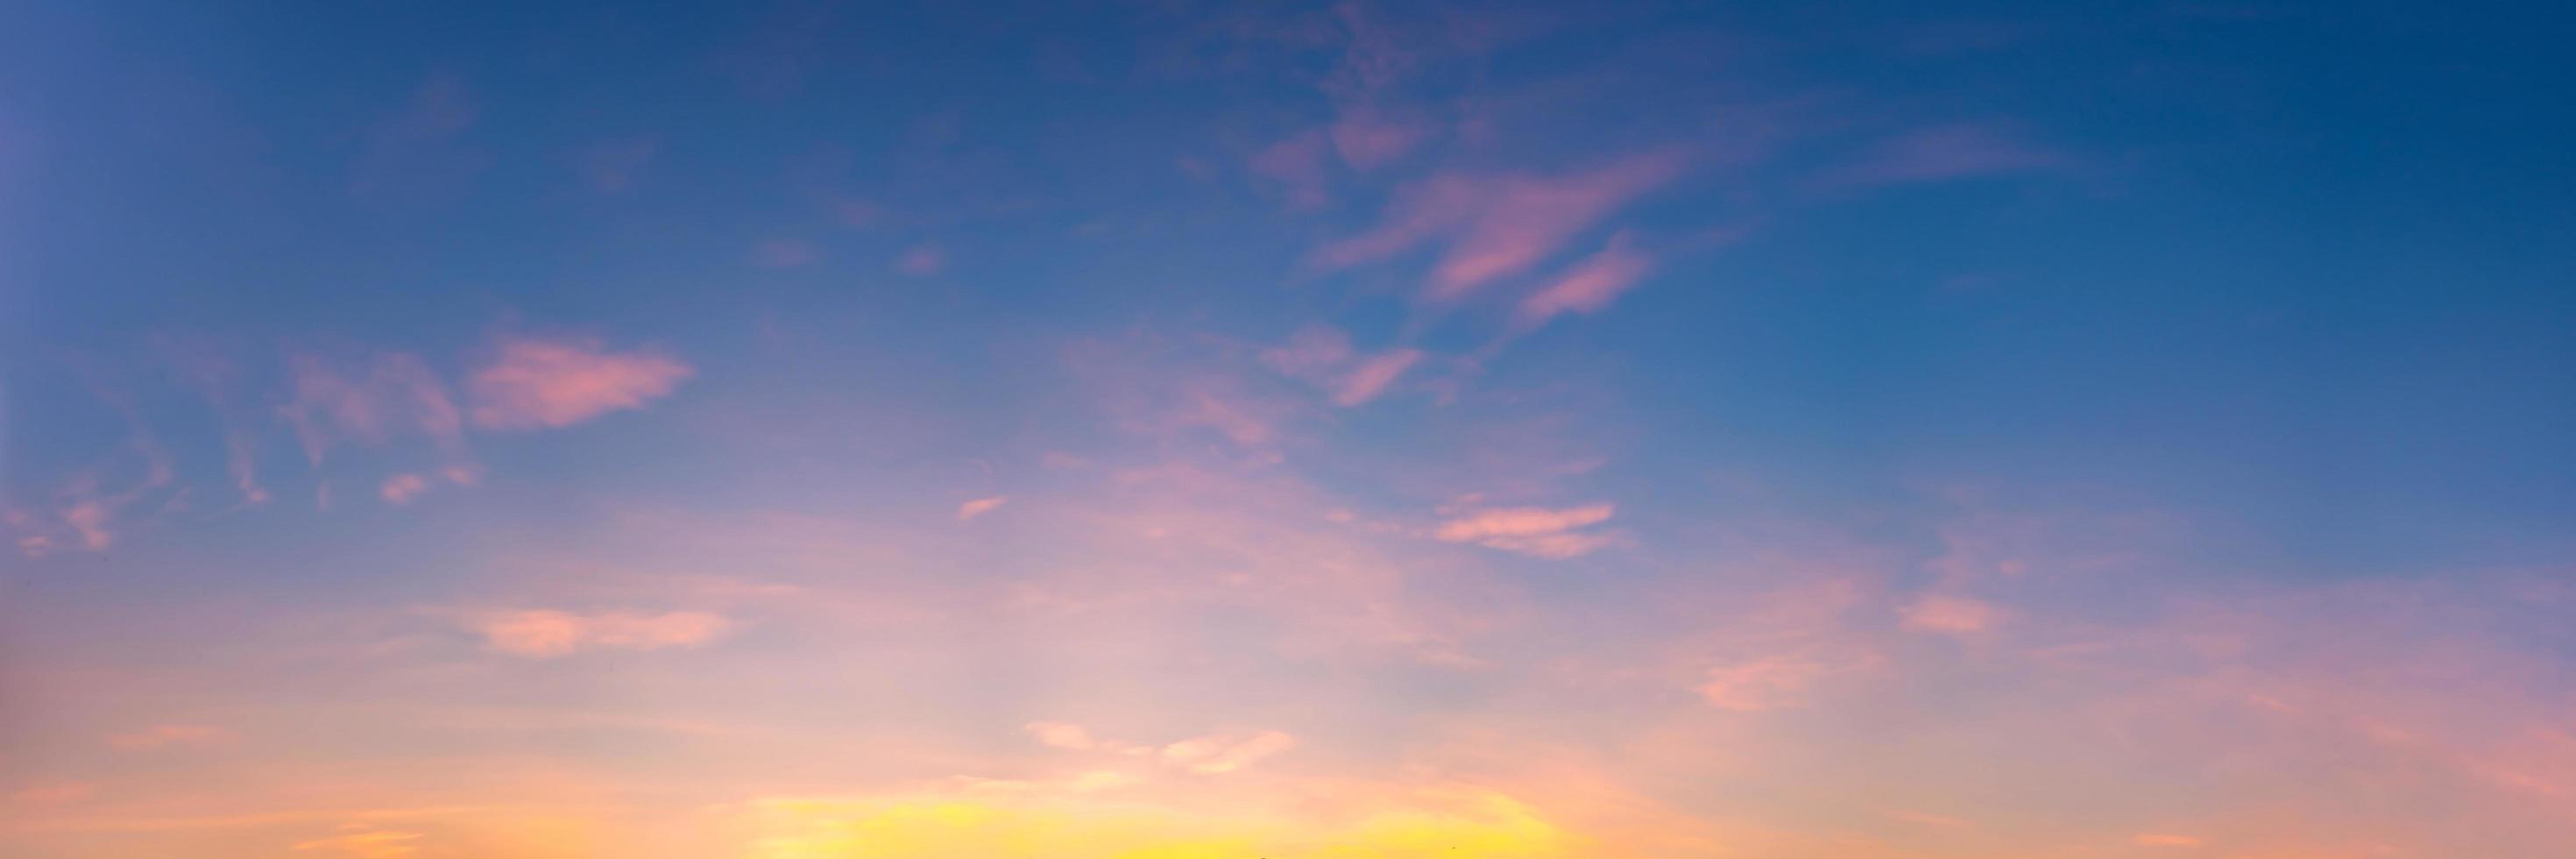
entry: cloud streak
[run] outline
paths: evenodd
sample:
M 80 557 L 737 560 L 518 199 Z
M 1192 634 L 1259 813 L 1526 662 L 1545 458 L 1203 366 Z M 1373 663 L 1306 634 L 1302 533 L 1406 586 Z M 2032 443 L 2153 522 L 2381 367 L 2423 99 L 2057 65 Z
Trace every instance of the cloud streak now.
M 204 747 L 228 743 L 237 739 L 233 732 L 220 727 L 192 724 L 163 724 L 133 732 L 114 735 L 107 738 L 108 745 L 126 751 L 145 751 L 174 747 Z
M 1440 523 L 1431 533 L 1437 540 L 1475 544 L 1544 558 L 1561 559 L 1581 556 L 1615 544 L 1618 535 L 1590 528 L 1611 519 L 1616 507 L 1605 503 L 1558 509 L 1538 507 L 1488 508 L 1468 511 Z
M 1246 738 L 1212 736 L 1189 739 L 1167 745 L 1159 751 L 1163 759 L 1200 774 L 1230 773 L 1294 748 L 1297 742 L 1290 735 L 1276 731 L 1264 731 Z
M 1633 247 L 1629 235 L 1622 233 L 1613 236 L 1602 250 L 1576 263 L 1541 289 L 1525 297 L 1515 309 L 1515 324 L 1522 329 L 1535 329 L 1556 316 L 1567 313 L 1589 314 L 1599 311 L 1652 272 L 1653 260 Z
M 961 522 L 974 519 L 998 509 L 1009 501 L 1008 496 L 994 496 L 972 500 L 962 503 L 956 512 L 956 519 Z
M 637 409 L 670 393 L 696 372 L 691 366 L 661 352 L 646 350 L 611 351 L 597 338 L 545 339 L 514 337 L 503 339 L 490 359 L 474 369 L 467 383 L 475 426 L 488 430 L 519 430 L 566 427 L 619 411 Z
M 534 658 L 552 658 L 590 650 L 648 651 L 672 648 L 694 648 L 710 643 L 731 630 L 735 624 L 723 615 L 696 611 L 676 611 L 660 613 L 611 612 L 587 615 L 555 610 L 529 609 L 494 613 L 478 618 L 473 627 L 491 649 L 511 655 Z
M 1501 278 L 1519 274 L 1546 261 L 1576 236 L 1600 223 L 1629 202 L 1680 177 L 1687 160 L 1677 152 L 1667 151 L 1629 156 L 1585 170 L 1561 174 L 1508 173 L 1487 175 L 1443 174 L 1402 188 L 1376 228 L 1318 247 L 1308 261 L 1327 272 L 1382 261 L 1427 245 L 1441 248 L 1423 295 L 1431 301 L 1456 301 Z
M 294 396 L 282 412 L 294 429 L 310 462 L 319 465 L 331 448 L 350 443 L 376 445 L 404 435 L 424 436 L 450 457 L 461 458 L 465 455 L 464 420 L 445 382 L 420 356 L 384 351 L 353 360 L 336 360 L 308 353 L 289 356 Z

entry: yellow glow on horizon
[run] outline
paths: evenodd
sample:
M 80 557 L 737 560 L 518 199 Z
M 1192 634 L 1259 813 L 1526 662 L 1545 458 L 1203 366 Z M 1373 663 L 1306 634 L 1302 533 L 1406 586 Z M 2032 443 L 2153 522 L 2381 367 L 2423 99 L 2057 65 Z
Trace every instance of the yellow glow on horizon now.
M 967 857 L 1051 859 L 1292 859 L 1296 857 L 1380 857 L 1384 859 L 1544 859 L 1575 856 L 1581 841 L 1512 799 L 1487 793 L 1453 807 L 1392 809 L 1349 821 L 1291 821 L 1268 815 L 1195 816 L 1152 805 L 910 797 L 884 800 L 778 799 L 755 803 L 772 835 L 758 839 L 752 855 L 768 859 L 960 859 Z

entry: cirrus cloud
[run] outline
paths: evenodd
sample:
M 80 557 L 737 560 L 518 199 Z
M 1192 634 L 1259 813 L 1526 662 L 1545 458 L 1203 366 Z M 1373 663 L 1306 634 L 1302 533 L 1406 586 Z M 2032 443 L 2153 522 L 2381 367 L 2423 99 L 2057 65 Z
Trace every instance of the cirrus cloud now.
M 138 751 L 177 746 L 182 747 L 205 747 L 229 742 L 237 738 L 232 731 L 215 726 L 185 724 L 163 724 L 128 733 L 113 735 L 107 738 L 108 745 L 121 750 Z
M 1563 509 L 1536 507 L 1489 508 L 1471 511 L 1444 521 L 1431 534 L 1441 541 L 1474 543 L 1488 547 L 1548 558 L 1571 558 L 1613 545 L 1619 537 L 1611 532 L 1582 530 L 1609 520 L 1615 511 L 1614 505 L 1603 503 Z
M 1457 300 L 1498 278 L 1521 273 L 1549 259 L 1567 243 L 1636 198 L 1679 177 L 1686 161 L 1678 152 L 1665 151 L 1627 157 L 1587 170 L 1567 174 L 1441 175 L 1403 188 L 1378 227 L 1318 249 L 1309 259 L 1321 269 L 1337 270 L 1390 258 L 1427 244 L 1444 245 L 1424 296 L 1435 301 Z
M 678 384 L 694 375 L 694 367 L 660 352 L 642 350 L 612 351 L 596 338 L 539 339 L 510 337 L 501 343 L 494 358 L 475 369 L 467 384 L 475 426 L 498 430 L 557 428 L 579 423 L 610 412 L 638 408 L 671 392 Z
M 367 356 L 364 360 L 336 360 L 309 353 L 289 356 L 295 395 L 282 412 L 296 432 L 310 461 L 319 464 L 328 449 L 339 443 L 380 444 L 399 434 L 416 433 L 427 437 L 452 458 L 463 456 L 463 421 L 444 381 L 422 358 L 407 353 L 385 352 Z
M 955 517 L 960 521 L 970 520 L 990 512 L 1006 504 L 1009 500 L 1008 496 L 995 496 L 971 500 L 960 504 Z
M 1981 632 L 1993 628 L 2008 618 L 2004 609 L 1982 601 L 1966 597 L 1933 595 L 1926 597 L 1902 609 L 1903 625 L 1906 629 L 1925 632 L 1960 634 Z
M 1204 774 L 1217 774 L 1230 772 L 1293 748 L 1296 743 L 1292 736 L 1278 731 L 1263 731 L 1251 737 L 1242 739 L 1219 736 L 1200 737 L 1169 744 L 1161 750 L 1162 758 L 1194 772 Z
M 534 658 L 556 657 L 583 650 L 610 649 L 641 651 L 704 645 L 723 634 L 734 625 L 727 617 L 706 612 L 678 611 L 655 614 L 618 612 L 584 615 L 562 611 L 532 609 L 496 613 L 481 618 L 474 628 L 493 650 Z
M 1624 232 L 1612 237 L 1604 249 L 1578 262 L 1547 286 L 1523 299 L 1515 312 L 1515 323 L 1522 328 L 1533 328 L 1560 314 L 1571 312 L 1589 314 L 1606 306 L 1652 271 L 1652 259 L 1632 247 L 1628 235 Z

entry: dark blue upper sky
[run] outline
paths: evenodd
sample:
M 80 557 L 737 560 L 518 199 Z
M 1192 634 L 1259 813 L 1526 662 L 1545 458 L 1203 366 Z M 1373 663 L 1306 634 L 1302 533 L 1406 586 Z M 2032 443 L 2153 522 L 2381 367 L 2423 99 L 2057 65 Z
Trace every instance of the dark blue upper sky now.
M 1249 339 L 1280 339 L 1302 314 L 1443 352 L 1473 352 L 1492 334 L 1477 314 L 1422 317 L 1396 273 L 1303 267 L 1318 241 L 1367 228 L 1400 185 L 1387 170 L 1563 172 L 1627 151 L 1689 149 L 1695 166 L 1633 207 L 1624 225 L 1675 251 L 1620 312 L 1538 333 L 1491 361 L 1496 374 L 1592 362 L 1650 419 L 1637 433 L 1652 462 L 1752 471 L 1850 502 L 1910 481 L 1996 478 L 2146 505 L 2210 506 L 2323 572 L 2478 559 L 2548 535 L 2576 511 L 2576 287 L 2570 287 L 2571 192 L 2558 9 L 2367 4 L 1771 4 L 1492 9 L 1380 8 L 1388 39 L 1455 27 L 1358 72 L 1336 66 L 1339 47 L 1279 15 L 1180 7 L 528 4 L 237 8 L 149 3 L 13 4 L 0 37 L 5 290 L 17 462 L 69 455 L 106 419 L 58 376 L 67 353 L 107 362 L 161 331 L 215 331 L 247 341 L 323 336 L 426 343 L 471 336 L 500 317 L 644 327 L 682 344 L 758 315 L 844 307 L 873 343 L 955 349 L 961 330 L 1025 334 L 1183 320 Z M 1245 161 L 1280 138 L 1361 102 L 1459 124 L 1385 167 L 1328 174 L 1330 201 L 1303 205 Z M 888 289 L 878 259 L 927 242 L 955 261 L 941 290 Z M 745 268 L 764 241 L 822 250 L 813 265 Z

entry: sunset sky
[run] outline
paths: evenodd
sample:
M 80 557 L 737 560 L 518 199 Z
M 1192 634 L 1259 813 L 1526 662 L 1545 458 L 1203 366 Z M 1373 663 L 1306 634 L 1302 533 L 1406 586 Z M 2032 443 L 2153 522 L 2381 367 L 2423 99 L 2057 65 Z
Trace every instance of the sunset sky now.
M 2127 2 L 1271 3 L 221 3 L 25 0 L 0 4 L 0 847 L 6 857 L 1385 859 L 2576 856 L 2576 189 L 2566 11 L 2536 3 Z

